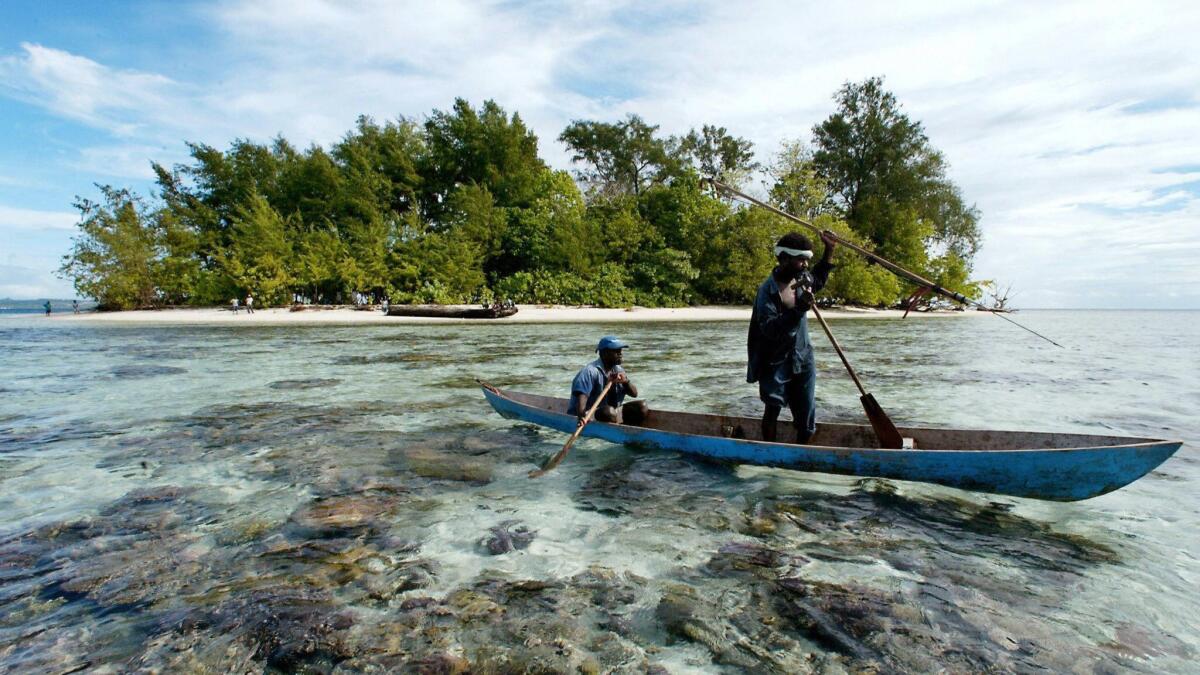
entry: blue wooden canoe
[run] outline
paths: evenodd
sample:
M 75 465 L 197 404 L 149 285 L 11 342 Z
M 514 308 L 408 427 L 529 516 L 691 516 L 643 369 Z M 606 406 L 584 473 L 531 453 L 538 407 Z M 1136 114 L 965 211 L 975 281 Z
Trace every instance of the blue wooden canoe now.
M 1155 469 L 1178 450 L 1182 442 L 1140 438 L 1058 433 L 941 429 L 900 427 L 903 436 L 913 438 L 915 450 L 880 449 L 870 425 L 821 424 L 808 445 L 760 441 L 759 419 L 652 410 L 644 422 L 637 426 L 592 421 L 581 435 L 696 455 L 718 460 L 802 471 L 925 482 L 969 490 L 1056 501 L 1077 501 L 1117 490 Z M 570 433 L 577 427 L 575 417 L 566 413 L 568 400 L 503 390 L 484 383 L 482 391 L 493 408 L 505 418 L 516 419 Z M 790 425 L 781 424 L 780 433 L 787 433 Z

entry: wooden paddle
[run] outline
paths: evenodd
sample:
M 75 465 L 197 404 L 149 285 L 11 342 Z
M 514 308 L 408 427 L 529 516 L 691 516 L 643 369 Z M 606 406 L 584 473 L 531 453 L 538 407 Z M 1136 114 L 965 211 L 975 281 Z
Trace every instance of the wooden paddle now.
M 530 478 L 540 477 L 557 466 L 565 457 L 585 427 L 591 420 L 598 408 L 604 400 L 614 381 L 608 380 L 595 403 L 585 413 L 582 424 L 578 425 L 576 430 L 567 441 L 561 450 L 545 462 L 540 469 L 532 471 L 528 474 Z
M 861 394 L 860 401 L 882 448 L 901 449 L 903 445 L 903 438 L 899 431 L 872 395 L 866 391 L 857 375 L 845 356 L 843 351 L 819 311 L 814 298 L 811 292 L 806 292 L 811 303 L 811 310 L 821 325 L 834 348 Z

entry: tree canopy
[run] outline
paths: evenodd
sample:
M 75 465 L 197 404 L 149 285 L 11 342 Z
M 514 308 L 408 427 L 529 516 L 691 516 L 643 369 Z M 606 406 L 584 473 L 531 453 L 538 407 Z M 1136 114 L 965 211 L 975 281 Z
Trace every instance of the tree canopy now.
M 978 209 L 965 205 L 959 189 L 947 177 L 948 167 L 942 154 L 933 147 L 920 124 L 904 114 L 894 95 L 884 89 L 882 78 L 871 78 L 859 83 L 846 83 L 835 96 L 838 108 L 830 117 L 813 127 L 814 151 L 811 156 L 812 171 L 825 183 L 836 213 L 882 255 L 910 268 L 922 269 L 945 281 L 948 286 L 964 286 L 981 239 Z
M 814 128 L 813 146 L 787 141 L 764 172 L 751 143 L 714 124 L 671 137 L 634 114 L 615 122 L 576 120 L 558 138 L 572 152 L 574 175 L 550 168 L 538 155 L 538 139 L 517 115 L 488 100 L 478 109 L 459 98 L 448 111 L 434 110 L 422 124 L 406 118 L 381 123 L 364 116 L 333 146 L 298 148 L 282 137 L 265 144 L 236 139 L 226 150 L 191 143 L 189 161 L 169 168 L 155 163 L 156 192 L 150 199 L 104 185 L 98 203 L 81 198 L 79 233 L 59 272 L 104 307 L 123 308 L 183 304 L 212 305 L 253 292 L 260 304 L 345 303 L 355 299 L 451 303 L 499 299 L 610 306 L 748 302 L 773 265 L 772 242 L 793 227 L 776 216 L 722 200 L 702 189 L 702 175 L 741 185 L 765 174 L 770 201 L 953 286 L 964 286 L 979 242 L 978 215 L 946 176 L 947 166 L 916 123 L 908 119 L 878 79 L 842 87 L 836 113 Z M 842 253 L 823 300 L 883 306 L 901 301 L 907 289 L 887 272 Z

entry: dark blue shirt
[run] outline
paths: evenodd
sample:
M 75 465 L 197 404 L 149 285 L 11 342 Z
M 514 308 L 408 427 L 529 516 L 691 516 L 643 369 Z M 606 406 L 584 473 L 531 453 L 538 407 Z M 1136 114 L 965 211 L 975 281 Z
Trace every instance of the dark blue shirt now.
M 581 412 L 576 408 L 576 396 L 581 393 L 587 396 L 584 410 L 590 409 L 595 402 L 607 381 L 608 374 L 613 372 L 620 373 L 625 372 L 619 364 L 610 371 L 605 371 L 602 360 L 598 358 L 580 370 L 575 377 L 572 383 L 568 414 L 577 415 Z M 605 404 L 612 407 L 619 407 L 623 402 L 626 395 L 626 388 L 624 384 L 614 383 L 606 397 Z
M 772 273 L 759 287 L 754 306 L 747 338 L 748 356 L 747 382 L 757 382 L 764 370 L 778 366 L 786 360 L 791 359 L 793 372 L 799 372 L 812 357 L 812 348 L 806 318 L 807 312 L 798 310 L 798 305 L 788 309 L 782 304 L 779 287 Z M 800 281 L 801 286 L 811 286 L 814 293 L 820 291 L 826 284 L 833 265 L 823 259 L 810 270 L 803 271 Z

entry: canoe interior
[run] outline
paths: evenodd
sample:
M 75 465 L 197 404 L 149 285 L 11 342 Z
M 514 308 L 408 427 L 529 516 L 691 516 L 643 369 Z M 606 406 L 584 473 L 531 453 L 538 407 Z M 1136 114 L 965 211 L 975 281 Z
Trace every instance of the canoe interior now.
M 1159 442 L 1154 439 L 1082 434 L 981 430 L 963 430 L 898 427 L 903 436 L 914 439 L 916 450 L 959 450 L 988 451 L 1093 448 Z M 654 410 L 652 406 L 650 414 L 640 427 L 693 435 L 744 439 L 761 442 L 760 419 L 753 418 Z M 815 436 L 805 445 L 835 448 L 879 448 L 878 441 L 869 425 L 819 423 Z M 503 390 L 502 395 L 516 402 L 557 413 L 566 414 L 568 401 L 564 399 Z M 779 420 L 779 439 L 786 441 L 792 433 L 790 422 Z

